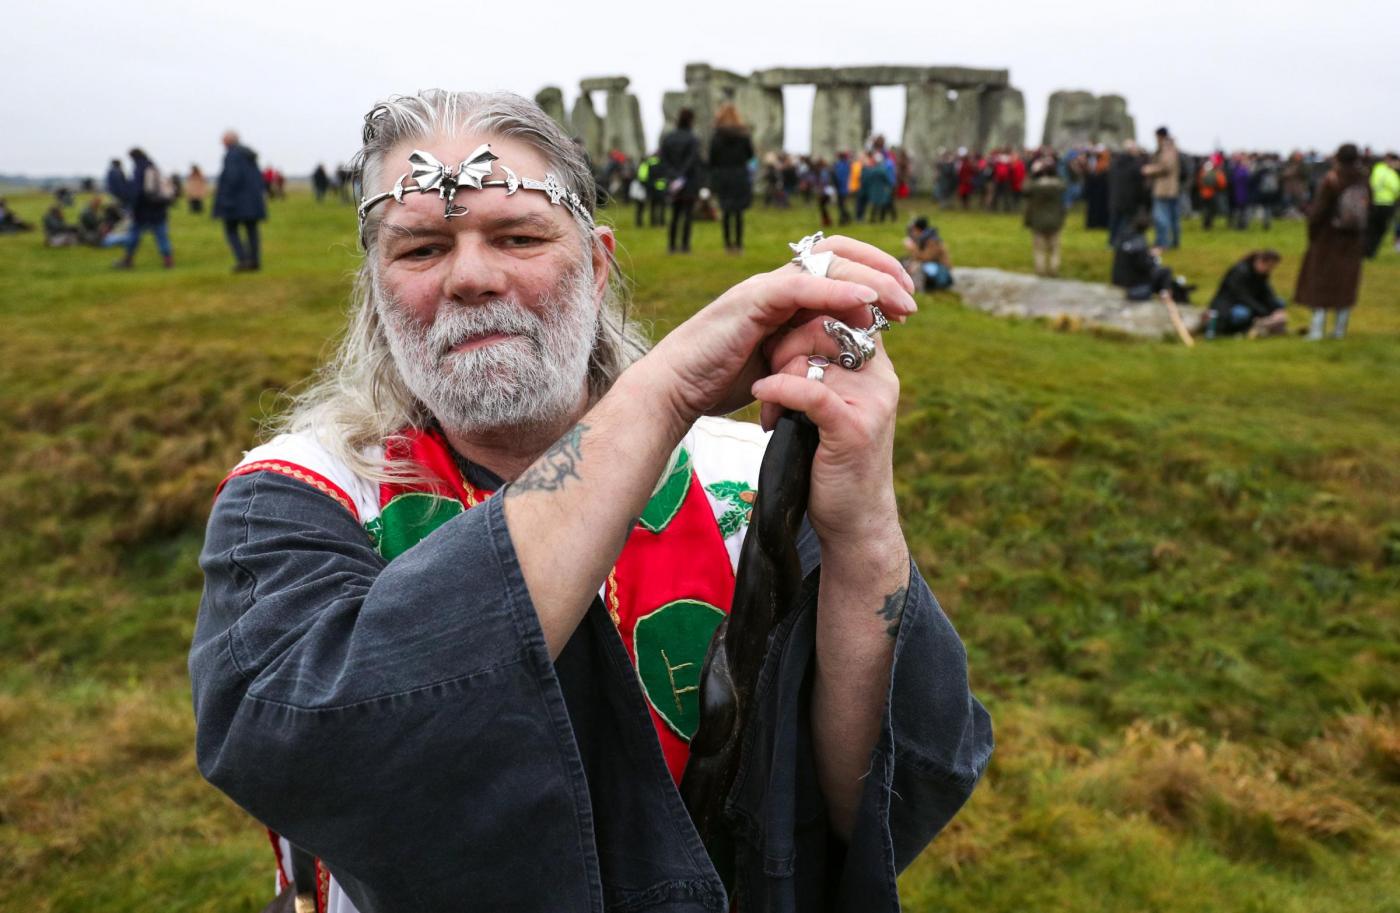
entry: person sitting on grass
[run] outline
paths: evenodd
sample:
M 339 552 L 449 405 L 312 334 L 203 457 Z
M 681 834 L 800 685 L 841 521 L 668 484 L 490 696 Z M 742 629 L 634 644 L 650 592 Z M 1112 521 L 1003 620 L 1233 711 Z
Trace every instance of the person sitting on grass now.
M 79 232 L 77 228 L 66 223 L 62 209 L 62 203 L 55 202 L 46 212 L 42 221 L 45 238 L 45 246 L 52 247 L 64 247 L 76 244 L 79 240 Z
M 1206 314 L 1206 338 L 1224 335 L 1247 334 L 1251 337 L 1283 335 L 1288 327 L 1285 304 L 1272 288 L 1269 281 L 1269 275 L 1282 258 L 1276 250 L 1266 249 L 1252 252 L 1233 265 L 1225 274 Z
M 1152 225 L 1151 218 L 1141 212 L 1134 220 L 1130 229 L 1115 249 L 1111 275 L 1112 285 L 1124 288 L 1128 301 L 1144 301 L 1156 296 L 1168 294 L 1178 303 L 1189 303 L 1190 288 L 1183 277 L 1174 276 L 1171 269 L 1160 262 L 1161 248 L 1148 246 L 1146 231 Z
M 121 221 L 121 213 L 119 208 L 105 203 L 101 196 L 93 196 L 86 207 L 79 213 L 78 224 L 79 241 L 90 246 L 104 246 L 103 242 L 111 231 Z
M 903 244 L 907 254 L 902 262 L 917 286 L 924 291 L 936 291 L 953 286 L 953 278 L 948 250 L 936 227 L 931 226 L 926 216 L 919 216 L 909 222 Z
M 7 202 L 4 198 L 0 198 L 0 234 L 25 232 L 34 229 L 31 224 L 21 221 L 9 207 Z

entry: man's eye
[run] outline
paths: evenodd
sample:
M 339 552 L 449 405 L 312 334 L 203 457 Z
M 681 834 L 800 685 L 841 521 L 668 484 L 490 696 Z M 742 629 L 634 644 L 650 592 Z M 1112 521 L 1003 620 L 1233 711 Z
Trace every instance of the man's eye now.
M 523 235 L 514 235 L 506 237 L 505 242 L 509 247 L 527 247 L 537 245 L 543 243 L 544 239 L 535 236 Z
M 403 255 L 410 259 L 427 259 L 440 253 L 441 249 L 440 245 L 424 245 L 409 250 Z

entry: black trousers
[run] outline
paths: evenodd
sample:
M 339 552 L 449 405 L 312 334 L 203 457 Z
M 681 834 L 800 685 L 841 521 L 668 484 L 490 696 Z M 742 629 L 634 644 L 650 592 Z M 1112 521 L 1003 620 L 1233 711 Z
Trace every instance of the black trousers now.
M 658 227 L 665 224 L 665 198 L 658 194 L 649 194 L 646 200 L 635 202 L 635 221 L 636 227 L 640 228 L 644 226 L 644 216 L 649 217 L 650 227 Z
M 722 216 L 724 241 L 726 250 L 731 248 L 742 249 L 743 245 L 744 223 L 744 212 L 741 208 L 732 210 L 724 210 Z
M 669 230 L 669 251 L 676 251 L 689 252 L 690 248 L 692 221 L 693 199 L 673 200 L 671 207 L 671 218 Z
M 1386 234 L 1390 222 L 1396 212 L 1396 204 L 1388 205 L 1372 205 L 1369 214 L 1368 227 L 1366 239 L 1366 257 L 1373 260 L 1376 256 L 1381 243 Z
M 242 220 L 224 219 L 224 226 L 226 239 L 237 262 L 256 269 L 260 267 L 260 249 L 258 225 L 256 220 Z M 240 238 L 239 232 L 240 226 L 248 236 L 246 246 Z

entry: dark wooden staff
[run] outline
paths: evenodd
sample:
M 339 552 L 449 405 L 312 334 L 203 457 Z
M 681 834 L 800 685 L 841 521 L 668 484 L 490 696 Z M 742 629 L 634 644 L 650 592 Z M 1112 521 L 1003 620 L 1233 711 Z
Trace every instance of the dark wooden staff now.
M 680 786 L 682 797 L 709 854 L 728 891 L 733 889 L 736 843 L 724 819 L 724 804 L 733 786 L 759 674 L 767 651 L 769 635 L 794 607 L 803 576 L 795 541 L 807 509 L 812 463 L 818 443 L 818 429 L 804 414 L 788 412 L 778 419 L 762 460 L 752 518 L 741 551 L 731 609 L 711 640 L 701 675 L 699 696 L 700 719 Z

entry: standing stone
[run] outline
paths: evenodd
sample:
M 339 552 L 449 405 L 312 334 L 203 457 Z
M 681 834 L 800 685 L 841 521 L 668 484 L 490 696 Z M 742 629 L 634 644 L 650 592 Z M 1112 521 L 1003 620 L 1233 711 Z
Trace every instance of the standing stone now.
M 596 166 L 603 160 L 606 151 L 603 147 L 603 123 L 595 110 L 588 92 L 581 92 L 574 104 L 570 120 L 573 136 L 581 141 L 585 150 Z
M 546 86 L 535 95 L 535 100 L 539 107 L 567 132 L 571 131 L 571 125 L 566 115 L 562 91 L 558 87 Z
M 937 159 L 943 152 L 955 149 L 957 145 L 952 129 L 952 104 L 948 97 L 948 87 L 943 82 L 910 84 L 906 86 L 906 103 L 904 129 L 901 145 L 910 157 L 911 164 L 918 186 L 922 188 L 932 188 L 937 176 Z
M 607 92 L 606 101 L 607 109 L 604 117 L 603 144 L 605 151 L 617 150 L 637 161 L 645 149 L 638 102 L 636 96 L 621 89 L 611 89 Z
M 690 63 L 685 66 L 684 71 L 685 82 L 687 87 L 685 107 L 689 107 L 695 113 L 694 131 L 701 140 L 702 148 L 707 145 L 708 131 L 713 115 L 716 99 L 717 89 L 711 85 L 711 78 L 714 71 L 710 65 L 703 63 Z M 673 117 L 668 122 L 666 129 L 674 129 L 675 121 Z
M 983 94 L 981 102 L 981 134 L 979 145 L 984 150 L 1008 147 L 1018 151 L 1024 148 L 1026 139 L 1025 106 L 1024 95 L 1020 90 L 1009 88 L 989 90 Z
M 784 137 L 784 103 L 781 89 L 764 89 L 749 79 L 735 91 L 734 102 L 742 118 L 750 127 L 756 155 L 760 158 L 769 152 L 783 151 Z
M 646 155 L 648 151 L 646 145 L 645 131 L 640 109 L 640 103 L 637 95 L 628 93 L 625 100 L 628 111 L 627 121 L 632 132 L 631 145 L 636 150 L 634 160 L 638 161 Z
M 663 114 L 663 124 L 660 132 L 663 135 L 668 131 L 674 128 L 678 116 L 681 109 L 692 104 L 689 91 L 668 91 L 663 94 L 662 102 Z
M 1050 96 L 1042 142 L 1059 150 L 1094 144 L 1098 135 L 1099 111 L 1098 101 L 1091 93 L 1083 91 L 1057 91 Z
M 712 67 L 703 63 L 692 63 L 685 66 L 688 102 L 695 114 L 694 131 L 701 144 L 703 150 L 708 148 L 708 142 L 713 129 L 713 121 L 718 108 L 724 101 L 733 101 L 738 105 L 738 94 L 750 84 L 750 80 L 740 74 Z M 741 115 L 754 116 L 741 108 Z
M 1120 95 L 1111 94 L 1098 97 L 1098 129 L 1096 141 L 1119 148 L 1126 140 L 1136 140 L 1135 121 L 1128 111 L 1127 100 Z
M 982 133 L 982 92 L 975 88 L 964 88 L 956 91 L 956 97 L 952 100 L 951 129 L 954 145 L 966 148 L 971 151 L 986 151 L 981 149 Z
M 812 114 L 811 141 L 811 154 L 832 161 L 840 150 L 857 152 L 862 149 L 872 129 L 869 87 L 857 86 L 817 85 Z

